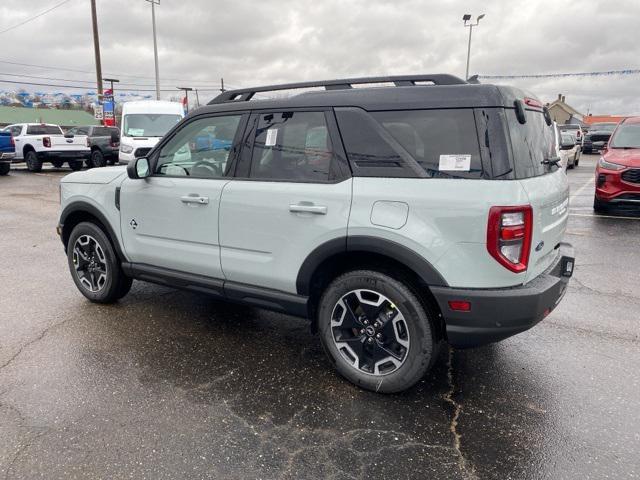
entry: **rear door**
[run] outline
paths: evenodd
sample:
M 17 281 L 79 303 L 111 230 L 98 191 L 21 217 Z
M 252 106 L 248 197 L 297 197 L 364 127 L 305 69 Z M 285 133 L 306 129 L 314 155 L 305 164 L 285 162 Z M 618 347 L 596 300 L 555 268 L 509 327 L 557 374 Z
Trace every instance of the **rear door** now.
M 237 283 L 296 293 L 296 278 L 303 261 L 317 246 L 336 238 L 346 238 L 351 201 L 352 182 L 348 172 L 332 111 L 319 109 L 310 111 L 293 110 L 256 113 L 251 117 L 244 149 L 236 177 L 224 189 L 221 202 L 220 227 L 222 268 L 231 288 Z
M 122 183 L 120 196 L 122 237 L 125 250 L 131 262 L 142 264 L 219 279 L 223 278 L 220 263 L 218 217 L 221 193 L 225 185 L 230 181 L 229 172 L 236 149 L 236 138 L 248 116 L 239 113 L 223 115 L 195 117 L 162 143 L 151 159 L 153 176 L 141 180 L 127 179 Z
M 24 125 L 13 125 L 8 128 L 12 135 L 14 139 L 15 147 L 15 159 L 23 159 L 23 149 L 25 144 L 24 139 L 20 136 L 24 134 L 23 133 Z
M 546 124 L 543 113 L 536 109 L 527 109 L 526 114 L 527 122 L 521 125 L 516 118 L 515 111 L 507 108 L 506 112 L 511 139 L 515 174 L 528 196 L 533 210 L 533 234 L 526 281 L 533 279 L 549 267 L 558 254 L 557 247 L 562 240 L 567 226 L 569 207 L 569 184 L 563 169 L 542 162 L 556 157 L 556 148 L 553 127 Z

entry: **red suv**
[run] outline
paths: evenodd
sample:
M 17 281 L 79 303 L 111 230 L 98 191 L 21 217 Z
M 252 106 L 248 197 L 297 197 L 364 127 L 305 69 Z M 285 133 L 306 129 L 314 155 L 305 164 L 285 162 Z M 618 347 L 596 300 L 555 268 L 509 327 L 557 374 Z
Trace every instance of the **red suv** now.
M 596 185 L 594 201 L 594 211 L 599 212 L 605 211 L 609 205 L 634 204 L 640 206 L 640 117 L 631 117 L 622 121 L 614 131 L 605 150 L 599 160 L 596 169 Z

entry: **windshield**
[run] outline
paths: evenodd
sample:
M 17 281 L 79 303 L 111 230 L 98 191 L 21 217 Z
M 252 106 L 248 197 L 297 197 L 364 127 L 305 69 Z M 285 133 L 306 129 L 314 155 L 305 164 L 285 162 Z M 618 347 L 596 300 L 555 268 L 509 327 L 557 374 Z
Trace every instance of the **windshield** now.
M 601 124 L 595 123 L 597 124 L 593 124 L 590 128 L 590 131 L 600 131 L 613 132 L 617 124 L 613 123 L 599 123 Z
M 161 137 L 165 134 L 176 124 L 183 118 L 177 114 L 128 114 L 124 116 L 123 125 L 123 135 L 131 137 Z
M 621 124 L 610 142 L 610 148 L 640 148 L 640 123 L 638 124 Z

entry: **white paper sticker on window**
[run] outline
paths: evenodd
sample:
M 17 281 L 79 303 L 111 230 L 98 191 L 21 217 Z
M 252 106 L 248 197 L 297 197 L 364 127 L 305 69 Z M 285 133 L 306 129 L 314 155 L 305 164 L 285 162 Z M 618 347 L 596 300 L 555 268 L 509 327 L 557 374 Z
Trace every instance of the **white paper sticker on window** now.
M 268 129 L 266 138 L 265 142 L 265 146 L 269 147 L 271 146 L 275 146 L 277 142 L 277 136 L 278 130 L 276 129 Z
M 439 171 L 470 171 L 471 155 L 459 154 L 461 155 L 440 155 L 439 160 Z

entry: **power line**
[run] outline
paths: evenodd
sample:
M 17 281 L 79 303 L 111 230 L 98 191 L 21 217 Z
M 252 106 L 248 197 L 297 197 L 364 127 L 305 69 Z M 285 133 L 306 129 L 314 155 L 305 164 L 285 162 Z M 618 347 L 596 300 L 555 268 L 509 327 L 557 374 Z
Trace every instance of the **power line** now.
M 5 29 L 0 31 L 0 34 L 3 34 L 21 26 L 34 20 L 54 10 L 67 3 L 72 0 L 63 0 L 63 1 L 48 9 L 40 13 L 21 22 Z
M 4 60 L 0 60 L 0 63 L 21 66 L 40 68 L 56 71 L 66 71 L 78 73 L 95 74 L 95 70 L 84 70 L 66 67 L 54 66 L 49 66 L 17 62 Z M 126 77 L 144 79 L 153 79 L 156 77 L 141 76 L 122 73 L 117 73 L 109 72 L 103 74 L 116 77 Z M 188 83 L 193 81 L 193 79 L 164 78 L 165 81 L 186 82 Z M 202 82 L 209 83 L 204 81 Z
M 64 85 L 47 83 L 27 82 L 21 81 L 0 79 L 0 83 L 14 84 L 19 85 L 44 86 L 73 89 L 82 89 L 86 90 L 88 87 L 85 85 Z M 122 88 L 118 89 L 122 91 L 135 92 L 155 92 L 155 89 L 142 89 Z M 204 88 L 198 88 L 199 91 L 211 92 L 212 91 L 219 91 L 219 88 L 209 87 Z M 161 91 L 168 92 L 175 92 L 175 88 L 171 89 L 161 89 Z

